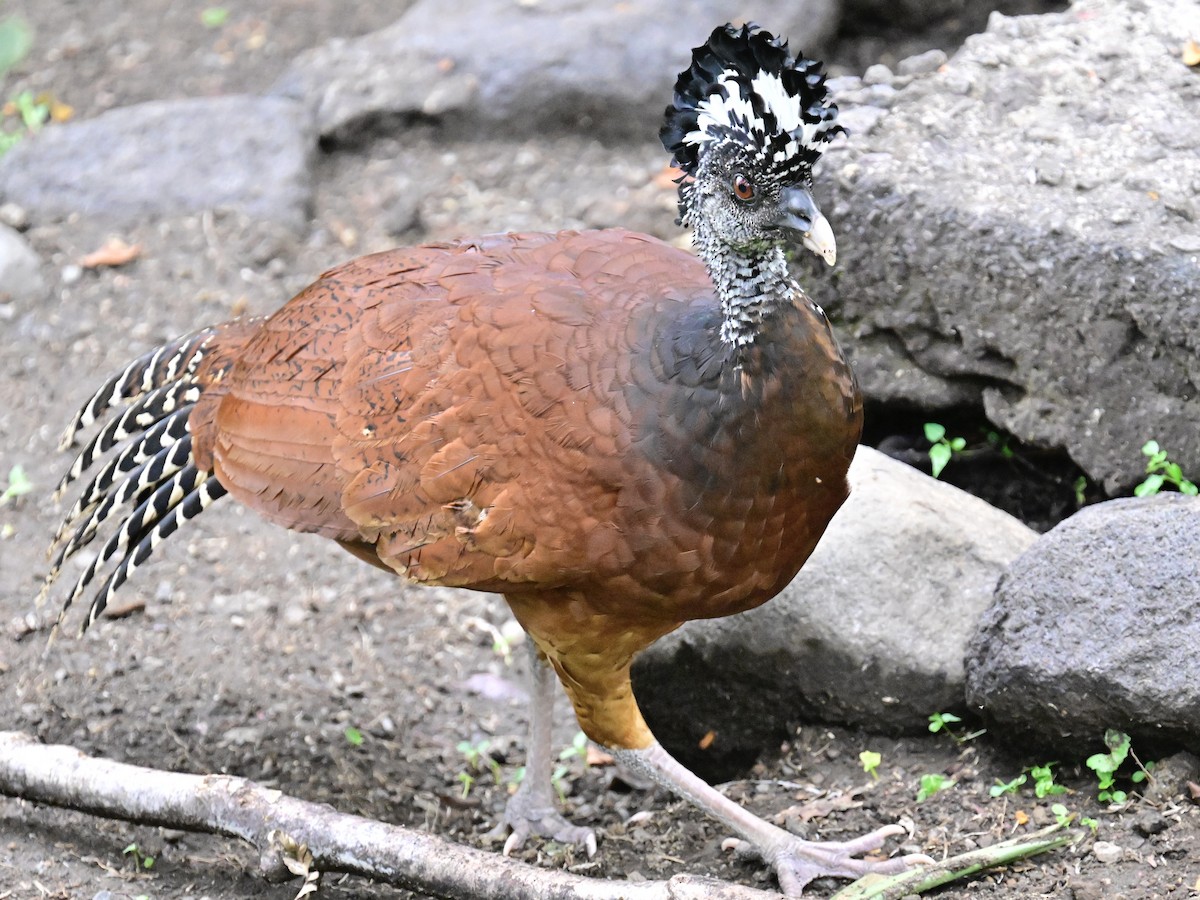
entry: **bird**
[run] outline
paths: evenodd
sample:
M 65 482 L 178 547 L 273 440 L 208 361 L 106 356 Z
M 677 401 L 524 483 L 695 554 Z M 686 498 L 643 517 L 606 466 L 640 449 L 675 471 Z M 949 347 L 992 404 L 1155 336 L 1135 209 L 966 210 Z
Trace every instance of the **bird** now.
M 596 849 L 595 833 L 559 813 L 550 786 L 550 717 L 558 679 L 585 734 L 626 768 L 679 794 L 719 821 L 774 870 L 783 891 L 795 896 L 815 877 L 900 872 L 928 858 L 874 854 L 903 829 L 893 824 L 841 843 L 807 841 L 750 813 L 682 766 L 655 739 L 634 698 L 629 666 L 640 651 L 689 620 L 729 616 L 767 602 L 791 581 L 848 495 L 846 473 L 862 432 L 862 403 L 856 380 L 825 315 L 793 276 L 787 252 L 796 244 L 835 264 L 834 231 L 813 197 L 813 167 L 841 128 L 821 63 L 790 52 L 786 41 L 753 24 L 716 27 L 679 75 L 658 136 L 678 169 L 679 224 L 692 230 L 695 253 L 624 229 L 490 235 L 383 251 L 332 268 L 272 314 L 203 327 L 131 362 L 97 389 L 71 420 L 61 448 L 98 426 L 64 476 L 58 495 L 94 468 L 53 540 L 44 597 L 71 556 L 106 535 L 63 603 L 59 625 L 73 602 L 98 585 L 82 627 L 93 623 L 125 581 L 175 531 L 227 496 L 282 527 L 327 537 L 360 559 L 411 582 L 500 593 L 531 640 L 534 658 L 526 777 L 503 811 L 506 854 L 536 835 Z

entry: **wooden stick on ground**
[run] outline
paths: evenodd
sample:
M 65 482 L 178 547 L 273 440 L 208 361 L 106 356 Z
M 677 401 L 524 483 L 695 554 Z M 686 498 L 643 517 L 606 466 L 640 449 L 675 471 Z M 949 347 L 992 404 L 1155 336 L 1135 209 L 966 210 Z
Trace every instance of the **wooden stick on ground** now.
M 539 868 L 492 853 L 458 845 L 430 834 L 338 812 L 327 805 L 302 801 L 244 779 L 228 776 L 179 774 L 90 757 L 66 745 L 45 745 L 20 732 L 0 732 L 0 794 L 131 822 L 238 837 L 259 848 L 264 876 L 276 880 L 290 878 L 297 866 L 287 866 L 300 844 L 312 855 L 312 870 L 354 873 L 417 892 L 451 900 L 492 896 L 526 900 L 768 900 L 779 895 L 707 878 L 679 874 L 667 881 L 633 882 L 593 879 L 557 870 Z

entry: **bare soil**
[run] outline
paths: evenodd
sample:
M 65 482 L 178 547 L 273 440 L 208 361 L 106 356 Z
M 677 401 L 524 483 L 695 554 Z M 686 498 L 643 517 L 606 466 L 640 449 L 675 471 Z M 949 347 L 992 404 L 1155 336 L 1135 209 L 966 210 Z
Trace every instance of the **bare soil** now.
M 119 760 L 179 771 L 236 773 L 300 797 L 479 845 L 505 799 L 506 787 L 472 768 L 456 745 L 489 739 L 506 780 L 523 761 L 522 660 L 506 664 L 479 621 L 501 626 L 510 616 L 498 598 L 449 591 L 411 589 L 314 538 L 274 530 L 232 503 L 221 504 L 180 535 L 117 598 L 125 615 L 47 648 L 44 615 L 31 612 L 48 541 L 61 513 L 48 496 L 67 462 L 53 453 L 61 427 L 102 375 L 173 335 L 241 312 L 269 312 L 330 264 L 397 243 L 485 231 L 621 224 L 672 237 L 673 201 L 655 145 L 605 147 L 581 137 L 472 142 L 423 124 L 405 135 L 323 157 L 312 231 L 302 236 L 227 212 L 146 223 L 120 236 L 143 247 L 140 259 L 122 268 L 79 272 L 71 266 L 110 235 L 93 222 L 35 223 L 27 236 L 46 262 L 53 291 L 41 304 L 1 303 L 0 477 L 21 463 L 36 488 L 0 513 L 0 726 Z M 807 723 L 727 791 L 763 815 L 794 809 L 783 821 L 812 837 L 840 839 L 897 820 L 913 831 L 905 846 L 939 856 L 988 844 L 1048 822 L 1052 800 L 1098 821 L 1099 839 L 1118 844 L 1117 861 L 1101 862 L 1090 836 L 1075 847 L 944 890 L 942 897 L 1156 898 L 1194 896 L 1200 888 L 1200 812 L 1178 779 L 1163 777 L 1160 795 L 1115 811 L 1096 803 L 1094 778 L 1079 762 L 1101 746 L 1083 747 L 1060 767 L 1068 795 L 1038 800 L 1027 786 L 1015 795 L 992 799 L 987 788 L 1039 760 L 1005 756 L 995 734 L 959 746 L 944 735 L 885 737 Z M 264 89 L 297 51 L 334 36 L 360 33 L 393 21 L 404 5 L 243 1 L 219 29 L 200 25 L 201 4 L 100 0 L 89 4 L 10 0 L 3 11 L 23 13 L 39 31 L 34 52 L 3 88 L 50 90 L 84 115 L 144 99 Z M 296 886 L 269 886 L 257 876 L 254 850 L 231 840 L 130 825 L 0 798 L 0 898 L 291 898 Z M 605 878 L 658 878 L 686 870 L 768 887 L 767 874 L 721 850 L 722 830 L 663 793 L 632 789 L 605 767 L 586 768 L 575 759 L 563 787 L 572 816 L 600 832 L 600 851 L 593 861 L 553 844 L 529 848 L 524 858 Z M 397 896 L 401 891 L 330 875 L 321 890 L 326 897 Z M 849 798 L 846 808 L 804 822 L 794 807 L 817 796 Z M 919 780 L 925 773 L 945 773 L 957 785 L 918 804 Z M 858 758 L 863 749 L 882 754 L 877 780 L 864 773 Z M 564 703 L 558 738 L 565 747 L 576 731 Z M 155 862 L 148 870 L 124 849 L 134 844 Z M 365 735 L 360 747 L 345 738 L 351 725 Z M 828 896 L 837 885 L 819 882 L 812 895 Z M 477 779 L 463 798 L 461 774 Z

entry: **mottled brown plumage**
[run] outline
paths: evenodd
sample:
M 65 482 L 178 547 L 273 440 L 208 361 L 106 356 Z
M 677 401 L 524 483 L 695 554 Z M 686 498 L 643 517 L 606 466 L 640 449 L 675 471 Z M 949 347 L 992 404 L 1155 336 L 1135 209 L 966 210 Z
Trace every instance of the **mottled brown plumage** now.
M 854 379 L 823 314 L 789 275 L 781 247 L 789 235 L 833 263 L 833 234 L 809 193 L 810 165 L 836 130 L 816 62 L 792 59 L 765 31 L 718 28 L 681 78 L 663 137 L 687 175 L 680 192 L 683 217 L 694 226 L 701 259 L 650 237 L 619 230 L 494 236 L 378 253 L 330 270 L 270 317 L 216 325 L 148 354 L 102 386 L 78 414 L 63 443 L 115 406 L 122 407 L 72 465 L 64 487 L 104 454 L 112 452 L 59 530 L 69 536 L 53 561 L 48 587 L 64 561 L 131 506 L 66 601 L 79 597 L 108 558 L 120 560 L 91 605 L 89 623 L 164 537 L 226 494 L 285 528 L 327 536 L 360 558 L 415 582 L 501 592 L 537 647 L 528 776 L 506 810 L 510 847 L 534 832 L 595 846 L 591 831 L 570 825 L 555 811 L 548 786 L 551 691 L 547 661 L 570 696 L 582 729 L 623 761 L 686 796 L 753 843 L 792 894 L 817 875 L 901 870 L 913 857 L 880 863 L 852 858 L 881 844 L 890 828 L 844 844 L 809 844 L 747 813 L 678 765 L 654 740 L 634 701 L 628 672 L 635 654 L 685 621 L 734 614 L 778 594 L 801 567 L 847 494 L 846 473 L 860 433 L 862 410 Z

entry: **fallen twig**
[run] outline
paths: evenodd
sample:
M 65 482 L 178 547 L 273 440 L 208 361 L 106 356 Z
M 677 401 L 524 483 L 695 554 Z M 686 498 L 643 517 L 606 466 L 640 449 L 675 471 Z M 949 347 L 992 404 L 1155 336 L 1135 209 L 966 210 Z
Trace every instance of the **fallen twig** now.
M 302 801 L 238 777 L 173 773 L 91 757 L 67 745 L 45 745 L 20 732 L 0 732 L 0 794 L 126 821 L 243 838 L 259 850 L 261 867 L 266 878 L 282 882 L 309 865 L 296 866 L 296 856 L 311 857 L 311 870 L 349 872 L 417 892 L 449 900 L 494 896 L 525 900 L 772 900 L 779 895 L 698 876 L 678 875 L 666 881 L 634 882 L 596 879 L 530 865 L 495 854 L 459 845 L 429 834 L 339 812 L 327 805 Z

